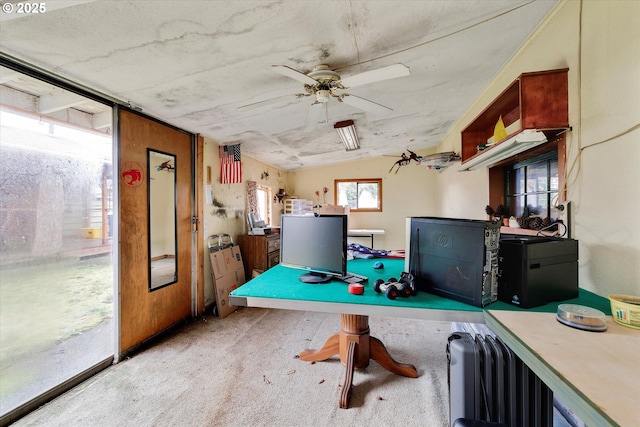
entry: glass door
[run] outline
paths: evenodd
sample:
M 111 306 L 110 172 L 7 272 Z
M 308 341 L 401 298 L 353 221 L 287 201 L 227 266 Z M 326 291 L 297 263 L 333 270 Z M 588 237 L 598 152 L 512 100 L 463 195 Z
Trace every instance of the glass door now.
M 2 77 L 0 115 L 0 409 L 3 422 L 37 404 L 39 396 L 48 395 L 72 378 L 112 363 L 114 351 L 114 261 L 111 247 L 115 236 L 113 215 L 115 211 L 111 125 L 111 107 L 15 71 L 0 67 Z

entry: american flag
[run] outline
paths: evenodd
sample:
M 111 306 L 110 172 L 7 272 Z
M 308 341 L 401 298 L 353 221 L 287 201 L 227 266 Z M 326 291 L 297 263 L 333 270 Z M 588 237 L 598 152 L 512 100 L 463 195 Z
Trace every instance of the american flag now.
M 234 145 L 219 146 L 219 153 L 221 162 L 220 169 L 220 182 L 224 184 L 227 183 L 242 183 L 242 168 L 240 144 L 236 144 Z

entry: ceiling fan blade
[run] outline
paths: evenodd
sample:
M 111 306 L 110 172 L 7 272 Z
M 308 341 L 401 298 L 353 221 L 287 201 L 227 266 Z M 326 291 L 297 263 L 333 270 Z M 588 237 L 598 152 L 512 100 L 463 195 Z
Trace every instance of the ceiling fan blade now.
M 366 99 L 355 96 L 353 95 L 345 94 L 341 96 L 342 101 L 347 104 L 371 113 L 382 115 L 393 111 L 393 109 Z
M 289 98 L 293 96 L 297 98 L 305 97 L 310 95 L 308 94 L 298 93 L 300 94 L 288 95 L 284 95 L 255 102 L 236 107 L 237 111 L 245 111 L 261 107 L 270 105 L 278 102 L 284 98 Z
M 406 76 L 410 74 L 410 69 L 406 66 L 402 64 L 396 64 L 365 72 L 344 78 L 340 83 L 345 88 L 350 88 L 384 80 Z
M 277 97 L 264 100 L 240 106 L 236 108 L 239 111 L 245 111 L 249 110 L 263 106 L 269 105 L 276 102 L 283 97 L 281 96 L 282 97 Z
M 304 129 L 304 133 L 310 132 L 316 129 L 318 123 L 322 112 L 325 108 L 327 104 L 326 103 L 314 102 L 310 107 L 308 113 Z
M 300 72 L 287 66 L 281 65 L 272 65 L 271 68 L 275 72 L 298 81 L 305 84 L 314 85 L 318 83 L 317 81 L 303 73 Z

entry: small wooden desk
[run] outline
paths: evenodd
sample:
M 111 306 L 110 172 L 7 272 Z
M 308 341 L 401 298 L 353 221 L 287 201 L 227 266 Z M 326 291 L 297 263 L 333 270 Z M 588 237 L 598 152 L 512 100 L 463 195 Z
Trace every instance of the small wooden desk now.
M 384 235 L 386 232 L 382 229 L 348 229 L 348 237 L 370 237 L 371 241 L 371 248 L 373 248 L 374 239 L 374 235 Z

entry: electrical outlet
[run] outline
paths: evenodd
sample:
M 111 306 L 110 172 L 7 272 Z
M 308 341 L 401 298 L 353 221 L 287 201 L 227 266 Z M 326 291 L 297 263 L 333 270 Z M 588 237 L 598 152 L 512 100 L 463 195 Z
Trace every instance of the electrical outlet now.
M 558 220 L 562 222 L 566 228 L 566 233 L 564 233 L 564 237 L 571 238 L 571 214 L 572 202 L 566 201 L 556 207 L 558 215 Z M 559 229 L 560 234 L 562 234 L 564 230 Z

